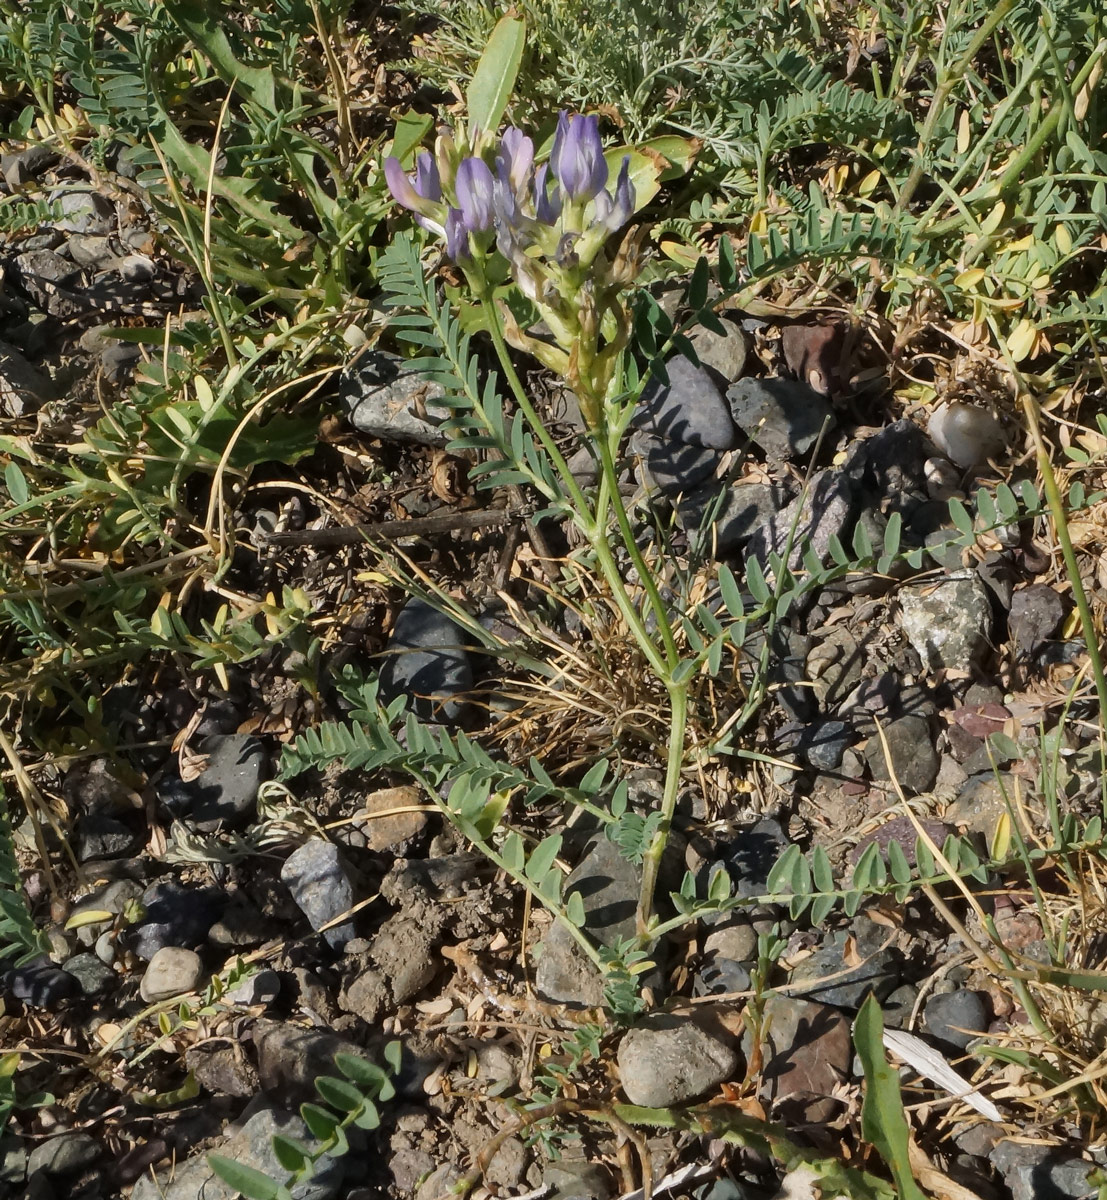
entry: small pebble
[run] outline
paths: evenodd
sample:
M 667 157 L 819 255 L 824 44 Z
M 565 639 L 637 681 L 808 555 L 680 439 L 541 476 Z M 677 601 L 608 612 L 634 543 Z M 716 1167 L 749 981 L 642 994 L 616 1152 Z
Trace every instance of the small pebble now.
M 143 1000 L 151 1003 L 196 990 L 204 976 L 203 960 L 194 951 L 177 947 L 165 947 L 157 952 L 150 961 L 140 985 L 140 994 Z

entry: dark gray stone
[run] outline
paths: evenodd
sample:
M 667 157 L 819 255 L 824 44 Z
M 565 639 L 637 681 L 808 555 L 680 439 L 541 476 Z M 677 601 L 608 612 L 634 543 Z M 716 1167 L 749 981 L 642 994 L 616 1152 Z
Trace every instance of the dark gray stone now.
M 261 1018 L 254 1026 L 253 1039 L 261 1087 L 268 1093 L 297 1101 L 309 1100 L 319 1102 L 313 1081 L 320 1075 L 339 1073 L 334 1063 L 335 1053 L 365 1055 L 362 1047 L 326 1028 L 310 1028 Z
M 745 899 L 765 894 L 769 872 L 777 859 L 790 843 L 779 821 L 766 818 L 745 830 L 728 843 L 719 846 L 720 858 L 731 877 L 736 895 Z
M 240 1194 L 219 1178 L 208 1162 L 208 1152 L 217 1153 L 281 1180 L 287 1177 L 273 1149 L 273 1135 L 278 1134 L 306 1143 L 311 1143 L 310 1133 L 299 1116 L 274 1108 L 265 1108 L 251 1115 L 237 1131 L 185 1160 L 164 1168 L 155 1175 L 145 1174 L 139 1179 L 131 1194 L 133 1200 L 233 1200 Z M 316 1161 L 311 1179 L 291 1189 L 294 1200 L 329 1200 L 339 1191 L 345 1169 L 341 1159 L 324 1156 Z
M 449 439 L 443 424 L 450 411 L 438 402 L 444 390 L 418 373 L 404 369 L 402 359 L 394 355 L 374 350 L 365 354 L 343 372 L 338 383 L 339 400 L 356 430 L 369 436 L 392 441 L 444 447 Z
M 828 934 L 815 952 L 798 963 L 792 972 L 789 982 L 793 991 L 815 1001 L 841 1008 L 858 1009 L 870 991 L 880 1000 L 889 995 L 899 982 L 899 972 L 896 956 L 891 949 L 880 947 L 887 939 L 887 931 L 863 917 L 856 919 L 850 930 L 840 929 Z M 846 962 L 846 953 L 854 947 L 864 961 L 852 969 Z M 835 977 L 830 983 L 822 982 L 831 976 Z
M 854 444 L 848 452 L 843 468 L 855 492 L 877 506 L 890 503 L 893 510 L 898 509 L 903 498 L 923 494 L 926 489 L 925 460 L 934 453 L 934 448 L 918 426 L 908 419 L 903 419 L 884 428 L 874 435 Z M 941 505 L 942 514 L 948 520 L 948 506 Z
M 998 1170 L 1011 1193 L 1012 1200 L 1081 1200 L 1098 1194 L 1098 1188 L 1087 1180 L 1089 1173 L 1096 1168 L 1096 1163 L 1047 1145 L 1030 1145 L 1001 1141 L 991 1152 L 988 1157 Z
M 466 647 L 473 640 L 457 624 L 417 597 L 408 601 L 398 615 L 380 672 L 381 695 L 386 703 L 401 695 L 409 695 L 414 712 L 423 720 L 457 724 L 467 716 L 469 707 L 461 698 L 473 688 L 473 673 Z
M 851 726 L 840 720 L 822 719 L 814 722 L 804 728 L 796 748 L 797 753 L 812 768 L 819 771 L 833 771 L 839 766 L 846 749 L 852 744 L 856 736 Z
M 0 159 L 0 170 L 10 191 L 16 191 L 32 180 L 37 178 L 60 160 L 60 155 L 50 147 L 40 144 L 34 144 L 19 152 L 3 155 Z
M 134 344 L 118 341 L 105 348 L 100 355 L 101 363 L 105 376 L 109 382 L 118 384 L 128 378 L 141 358 L 140 348 Z
M 50 379 L 31 364 L 17 348 L 0 340 L 0 409 L 8 416 L 17 418 L 34 412 L 56 396 L 56 388 Z
M 209 1093 L 218 1096 L 254 1097 L 258 1094 L 259 1084 L 257 1074 L 240 1043 L 220 1040 L 209 1042 L 202 1042 L 188 1048 L 185 1054 L 185 1065 L 193 1074 L 198 1084 Z
M 672 497 L 690 493 L 713 475 L 721 454 L 712 448 L 696 446 L 638 431 L 632 436 L 632 448 L 643 454 L 649 475 L 663 494 Z
M 665 383 L 657 376 L 651 377 L 643 390 L 640 402 L 641 421 L 648 430 L 663 439 L 720 451 L 735 448 L 739 443 L 739 438 L 718 382 L 719 378 L 707 366 L 697 366 L 681 354 L 668 360 L 665 367 L 669 382 Z
M 0 979 L 6 991 L 15 999 L 31 1007 L 51 1011 L 80 992 L 80 984 L 76 978 L 48 959 L 40 959 L 25 965 L 8 970 Z
M 139 900 L 143 891 L 142 885 L 134 880 L 125 878 L 116 880 L 81 898 L 73 907 L 70 917 L 77 917 L 91 911 L 108 912 L 114 915 L 122 914 L 130 902 Z M 78 944 L 91 948 L 99 936 L 111 926 L 111 919 L 87 924 L 81 923 L 75 931 Z
M 14 262 L 23 283 L 31 290 L 31 283 L 62 285 L 70 281 L 80 272 L 76 264 L 52 250 L 41 249 L 28 251 L 15 256 Z
M 65 232 L 86 235 L 107 235 L 117 227 L 115 208 L 105 197 L 96 192 L 72 190 L 63 192 L 55 191 L 50 196 L 51 201 L 59 204 L 62 219 L 54 222 L 56 228 Z
M 113 987 L 118 978 L 113 970 L 92 953 L 83 953 L 68 959 L 64 964 L 64 969 L 78 980 L 82 994 L 86 996 L 93 996 L 108 990 Z
M 184 887 L 173 881 L 160 881 L 148 887 L 141 897 L 146 910 L 145 920 L 129 935 L 129 946 L 138 957 L 148 962 L 163 947 L 199 948 L 204 942 L 211 927 L 218 918 L 225 901 L 224 896 L 216 890 Z
M 772 520 L 789 500 L 788 494 L 781 486 L 755 483 L 730 484 L 714 482 L 694 490 L 677 503 L 677 523 L 689 533 L 692 546 L 697 553 L 720 557 L 735 553 Z
M 221 999 L 226 1003 L 248 1007 L 260 1004 L 268 1004 L 276 999 L 281 989 L 280 977 L 277 972 L 270 969 L 263 969 L 256 972 L 226 992 Z
M 931 995 L 923 1007 L 923 1020 L 927 1033 L 957 1050 L 965 1050 L 974 1039 L 987 1031 L 988 1021 L 984 1000 L 978 992 L 960 989 L 949 993 Z
M 337 847 L 333 843 L 319 839 L 312 839 L 297 849 L 285 862 L 281 871 L 281 879 L 288 887 L 296 903 L 316 932 L 351 908 L 354 902 L 353 887 Z M 347 920 L 323 932 L 329 945 L 340 951 L 357 935 L 352 921 Z
M 716 372 L 725 383 L 733 383 L 741 377 L 748 357 L 748 342 L 745 334 L 736 323 L 726 318 L 718 318 L 724 330 L 721 334 L 700 325 L 692 331 L 689 338 L 697 357 L 702 365 Z
M 600 1165 L 583 1160 L 562 1159 L 546 1165 L 543 1175 L 543 1184 L 553 1189 L 549 1200 L 608 1200 L 614 1194 L 610 1176 Z
M 53 1137 L 35 1146 L 28 1155 L 27 1164 L 28 1176 L 40 1171 L 52 1176 L 64 1176 L 73 1174 L 90 1166 L 99 1158 L 101 1151 L 100 1145 L 89 1135 L 79 1132 L 70 1132 Z
M 593 939 L 608 945 L 633 936 L 636 930 L 635 919 L 642 869 L 621 855 L 616 845 L 603 836 L 590 843 L 580 863 L 567 879 L 564 891 L 566 898 L 575 890 L 581 897 L 586 916 L 584 930 Z M 592 963 L 578 947 L 571 933 L 559 922 L 555 922 L 543 943 L 536 970 L 536 989 L 542 997 L 552 1002 L 594 1007 L 603 1002 L 602 980 Z
M 76 825 L 75 838 L 75 852 L 79 862 L 122 857 L 138 852 L 145 839 L 138 831 L 104 813 L 92 813 L 80 818 Z
M 733 1044 L 733 1039 L 720 1028 L 711 1028 L 692 1016 L 654 1015 L 624 1035 L 616 1054 L 623 1091 L 632 1104 L 663 1108 L 705 1095 L 738 1072 L 741 1060 Z
M 27 1153 L 20 1138 L 4 1134 L 0 1139 L 0 1188 L 21 1186 L 26 1178 Z M 0 1195 L 10 1194 L 0 1190 Z M 19 1193 L 12 1192 L 13 1197 Z
M 1008 617 L 1009 631 L 1017 653 L 1024 655 L 1032 655 L 1043 642 L 1054 636 L 1065 615 L 1065 605 L 1060 595 L 1048 584 L 1034 584 L 1013 593 Z
M 864 753 L 874 781 L 886 781 L 890 779 L 888 764 L 889 756 L 895 776 L 906 794 L 915 795 L 928 791 L 933 785 L 937 777 L 941 761 L 935 746 L 929 723 L 923 716 L 906 715 L 882 727 L 887 744 L 887 756 L 879 734 L 872 735 L 865 744 Z
M 804 383 L 780 378 L 762 379 L 746 378 L 732 385 L 727 391 L 726 397 L 734 423 L 756 444 L 762 449 L 771 463 L 801 458 L 813 449 L 825 424 L 829 433 L 834 424 L 832 410 L 826 399 Z
M 93 270 L 107 270 L 113 265 L 117 257 L 112 241 L 109 237 L 78 234 L 73 234 L 68 238 L 66 243 L 69 254 L 77 265 Z
M 887 1028 L 905 1029 L 913 1012 L 915 1002 L 918 996 L 918 988 L 911 984 L 902 984 L 891 992 L 882 1003 L 884 1023 Z
M 195 778 L 185 781 L 175 771 L 163 779 L 158 788 L 159 799 L 174 816 L 186 818 L 203 831 L 211 831 L 221 827 L 243 827 L 255 815 L 258 790 L 268 773 L 269 757 L 265 746 L 258 738 L 247 734 L 215 735 L 205 737 L 196 749 L 208 758 L 206 768 Z

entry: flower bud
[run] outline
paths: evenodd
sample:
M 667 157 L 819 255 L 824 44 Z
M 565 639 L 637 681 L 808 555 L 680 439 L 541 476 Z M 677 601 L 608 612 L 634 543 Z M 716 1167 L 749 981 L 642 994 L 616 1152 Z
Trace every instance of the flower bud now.
M 598 131 L 598 117 L 577 114 L 570 119 L 563 110 L 559 115 L 558 127 L 551 153 L 550 162 L 554 174 L 568 198 L 574 202 L 591 200 L 602 190 L 608 178 L 608 169 Z

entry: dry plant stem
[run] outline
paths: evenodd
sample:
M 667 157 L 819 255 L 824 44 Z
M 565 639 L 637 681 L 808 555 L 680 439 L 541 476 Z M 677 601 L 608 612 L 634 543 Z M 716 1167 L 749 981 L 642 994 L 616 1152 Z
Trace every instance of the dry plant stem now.
M 1080 620 L 1083 637 L 1088 653 L 1100 709 L 1101 720 L 1107 720 L 1107 685 L 1094 617 L 1089 606 L 1068 528 L 1064 505 L 1040 427 L 1037 403 L 1027 391 L 1021 395 L 1021 402 L 1035 448 L 1047 503 L 1065 564 Z
M 896 213 L 904 212 L 927 171 L 926 154 L 949 96 L 966 71 L 981 48 L 986 43 L 1014 5 L 1014 0 L 1000 0 L 995 8 L 981 26 L 964 52 L 950 68 L 943 74 L 932 99 L 923 128 L 920 134 L 915 163 L 900 193 L 895 208 Z

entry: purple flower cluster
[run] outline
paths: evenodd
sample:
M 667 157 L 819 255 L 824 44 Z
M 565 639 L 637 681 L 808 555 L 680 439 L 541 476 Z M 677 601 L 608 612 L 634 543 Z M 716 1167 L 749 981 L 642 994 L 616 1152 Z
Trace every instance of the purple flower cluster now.
M 403 206 L 416 213 L 421 225 L 445 237 L 449 256 L 456 262 L 467 263 L 490 249 L 493 233 L 499 250 L 511 264 L 519 284 L 531 297 L 539 285 L 537 265 L 527 251 L 536 248 L 549 258 L 587 267 L 609 234 L 624 226 L 634 212 L 635 190 L 630 178 L 630 155 L 625 156 L 613 190 L 606 190 L 609 174 L 595 116 L 561 114 L 548 163 L 534 168 L 535 143 L 519 129 L 511 126 L 503 134 L 493 170 L 481 157 L 472 154 L 457 161 L 452 141 L 440 138 L 438 154 L 420 153 L 414 178 L 406 176 L 397 158 L 385 159 L 385 176 L 392 195 Z M 453 193 L 453 203 L 443 197 L 443 181 Z

